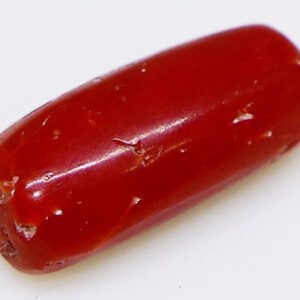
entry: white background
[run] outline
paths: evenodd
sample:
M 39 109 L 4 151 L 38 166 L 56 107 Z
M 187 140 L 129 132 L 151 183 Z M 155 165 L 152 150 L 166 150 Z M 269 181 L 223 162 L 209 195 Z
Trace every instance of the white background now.
M 300 147 L 290 153 L 279 162 L 258 172 L 174 219 L 90 259 L 59 272 L 41 276 L 26 275 L 12 269 L 4 259 L 0 258 L 0 298 L 4 300 L 89 299 L 113 300 L 118 299 L 142 300 L 165 299 L 237 300 L 300 299 Z M 273 26 L 287 35 L 300 46 L 300 0 L 291 1 L 261 0 L 233 1 L 151 0 L 107 1 L 69 0 L 34 1 L 30 0 L 0 0 L 0 131 L 20 117 L 62 93 L 90 79 L 122 65 L 175 44 L 231 27 L 252 23 L 265 23 Z

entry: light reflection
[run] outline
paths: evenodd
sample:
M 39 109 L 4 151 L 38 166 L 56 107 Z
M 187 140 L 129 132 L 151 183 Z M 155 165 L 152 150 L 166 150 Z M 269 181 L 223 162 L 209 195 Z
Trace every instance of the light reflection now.
M 189 117 L 185 117 L 176 120 L 170 123 L 164 124 L 166 125 L 161 125 L 143 134 L 139 135 L 139 138 L 137 139 L 141 140 L 145 138 L 159 134 L 161 134 L 160 135 L 164 133 L 168 130 L 178 127 L 185 123 L 189 120 Z M 136 141 L 136 137 L 135 139 L 132 139 L 131 142 Z
M 26 188 L 30 188 L 35 185 L 38 184 L 45 182 L 50 182 L 55 180 L 81 171 L 81 170 L 85 170 L 90 168 L 94 166 L 110 160 L 120 155 L 125 152 L 126 152 L 126 149 L 119 148 L 101 157 L 100 159 L 89 162 L 86 163 L 72 169 L 54 175 L 46 180 L 43 178 L 39 179 L 29 182 L 26 186 Z
M 123 147 L 118 147 L 118 148 L 108 152 L 101 156 L 101 158 L 91 161 L 85 163 L 69 170 L 55 174 L 56 173 L 51 172 L 51 177 L 49 176 L 46 177 L 44 176 L 38 179 L 31 181 L 27 183 L 26 188 L 28 189 L 38 184 L 54 181 L 63 177 L 77 173 L 84 170 L 87 170 L 97 165 L 100 165 L 117 157 L 130 150 L 130 149 Z M 189 117 L 182 117 L 184 118 L 177 119 L 172 122 L 168 122 L 167 124 L 161 125 L 141 134 L 137 134 L 133 139 L 129 139 L 128 143 L 135 143 L 139 140 L 143 140 L 143 139 L 158 135 L 162 135 L 173 129 L 178 127 L 185 123 L 189 120 Z M 175 145 L 174 147 L 178 147 L 180 145 Z

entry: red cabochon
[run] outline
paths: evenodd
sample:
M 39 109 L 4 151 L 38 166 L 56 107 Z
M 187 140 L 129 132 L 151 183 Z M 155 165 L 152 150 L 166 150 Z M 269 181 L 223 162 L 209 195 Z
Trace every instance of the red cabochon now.
M 220 33 L 179 46 L 142 60 L 90 82 L 52 101 L 15 123 L 0 136 L 0 247 L 2 255 L 16 268 L 33 273 L 50 272 L 71 264 L 153 224 L 163 220 L 179 212 L 259 167 L 275 160 L 300 140 L 300 63 L 298 50 L 283 36 L 267 27 L 251 26 Z

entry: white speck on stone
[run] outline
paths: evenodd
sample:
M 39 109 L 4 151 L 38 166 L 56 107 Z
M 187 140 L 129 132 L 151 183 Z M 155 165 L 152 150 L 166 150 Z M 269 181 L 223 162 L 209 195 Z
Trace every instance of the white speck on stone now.
M 39 190 L 34 192 L 33 193 L 33 197 L 35 198 L 39 198 L 42 194 L 43 193 Z
M 17 176 L 13 176 L 13 177 L 12 181 L 5 181 L 3 182 L 4 186 L 12 186 L 14 187 L 18 181 L 19 179 L 19 177 Z
M 187 149 L 186 148 L 182 148 L 181 147 L 180 152 L 183 153 L 187 152 Z
M 24 225 L 15 223 L 15 227 L 17 232 L 23 236 L 27 241 L 31 240 L 35 235 L 37 231 L 37 230 L 36 226 L 28 225 Z
M 54 211 L 54 215 L 59 216 L 63 215 L 63 211 L 59 209 L 58 209 Z
M 50 117 L 49 115 L 44 121 L 43 120 L 42 126 L 45 126 L 47 123 Z
M 233 124 L 237 124 L 241 122 L 254 119 L 254 115 L 250 113 L 244 113 L 242 114 L 241 114 L 233 120 Z
M 0 205 L 8 202 L 14 195 L 15 191 L 15 187 L 19 179 L 19 177 L 14 175 L 11 181 L 5 181 L 1 182 L 0 180 Z
M 132 200 L 132 204 L 135 205 L 137 205 L 142 199 L 140 197 L 134 196 Z
M 146 71 L 146 68 L 142 68 L 141 71 L 143 73 L 147 72 Z
M 53 172 L 50 172 L 46 174 L 42 177 L 42 181 L 45 182 L 49 181 L 51 178 L 52 176 L 53 178 L 54 174 Z
M 267 138 L 269 138 L 273 136 L 273 131 L 269 130 L 270 131 L 266 131 L 263 136 Z

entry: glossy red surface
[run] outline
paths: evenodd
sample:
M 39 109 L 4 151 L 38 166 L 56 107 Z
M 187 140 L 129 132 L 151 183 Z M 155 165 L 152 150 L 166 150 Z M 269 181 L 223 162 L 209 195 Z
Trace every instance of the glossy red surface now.
M 153 224 L 166 219 L 231 183 L 264 164 L 274 161 L 298 142 L 300 138 L 300 63 L 298 50 L 285 38 L 271 29 L 260 26 L 251 26 L 225 32 L 191 42 L 142 60 L 110 74 L 97 78 L 49 103 L 20 120 L 3 133 L 0 138 L 0 199 L 1 253 L 12 265 L 21 270 L 34 273 L 53 271 L 69 265 Z

